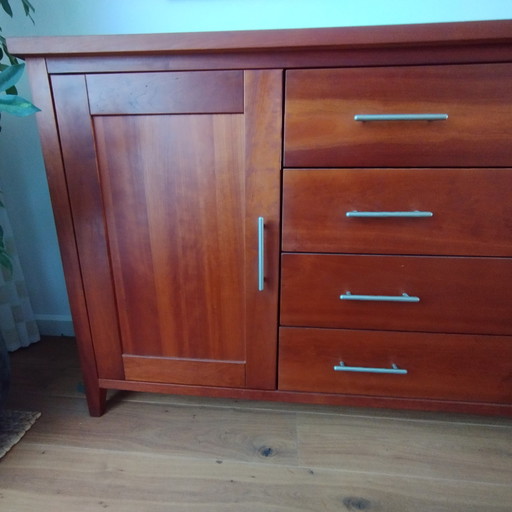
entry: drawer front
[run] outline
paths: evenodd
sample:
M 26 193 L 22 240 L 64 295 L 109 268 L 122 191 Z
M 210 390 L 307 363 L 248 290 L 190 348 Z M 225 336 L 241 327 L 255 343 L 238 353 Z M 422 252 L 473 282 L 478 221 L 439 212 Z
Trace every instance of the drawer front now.
M 286 76 L 285 131 L 285 167 L 335 167 L 339 166 L 368 167 L 384 166 L 401 167 L 431 167 L 512 166 L 512 145 L 509 140 L 512 129 L 512 63 L 471 65 L 302 70 L 290 70 Z M 359 121 L 354 116 L 369 115 L 398 115 L 438 114 L 448 117 L 444 120 L 383 120 Z
M 281 326 L 323 327 L 484 334 L 512 334 L 512 259 L 496 258 L 447 258 L 441 257 L 293 254 L 282 254 Z
M 283 250 L 291 252 L 319 252 L 393 254 L 465 255 L 478 256 L 512 256 L 512 202 L 509 197 L 512 190 L 512 169 L 312 169 L 288 170 L 284 173 L 283 225 Z
M 446 335 L 439 334 L 318 329 L 280 328 L 279 390 L 352 394 L 382 396 L 508 403 L 512 402 L 512 338 L 497 336 Z

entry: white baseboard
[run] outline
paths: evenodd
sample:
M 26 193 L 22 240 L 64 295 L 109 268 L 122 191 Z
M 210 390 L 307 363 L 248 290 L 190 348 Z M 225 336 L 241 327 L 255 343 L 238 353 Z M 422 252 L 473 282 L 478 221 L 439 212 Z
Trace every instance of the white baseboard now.
M 63 315 L 52 315 L 36 314 L 35 317 L 41 335 L 52 336 L 74 336 L 74 329 L 71 316 Z

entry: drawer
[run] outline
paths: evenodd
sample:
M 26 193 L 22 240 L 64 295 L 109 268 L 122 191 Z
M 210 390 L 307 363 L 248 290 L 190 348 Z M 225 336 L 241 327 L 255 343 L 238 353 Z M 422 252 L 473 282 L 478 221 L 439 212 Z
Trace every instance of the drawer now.
M 482 336 L 320 329 L 280 328 L 279 376 L 278 385 L 280 390 L 400 397 L 507 403 L 512 402 L 512 338 L 497 336 Z
M 419 66 L 401 67 L 303 70 L 289 70 L 286 75 L 284 160 L 287 167 L 419 167 L 512 166 L 512 145 L 509 140 L 512 129 L 512 64 L 479 64 L 474 65 Z M 434 114 L 447 115 L 445 120 L 383 120 L 359 121 L 354 116 L 369 115 L 398 115 Z
M 474 258 L 395 256 L 293 254 L 282 254 L 281 326 L 319 327 L 484 334 L 512 334 L 512 259 L 496 258 Z
M 512 256 L 512 202 L 509 197 L 512 190 L 512 170 L 508 169 L 313 169 L 284 170 L 283 222 L 283 250 L 291 252 L 308 252 L 493 256 Z

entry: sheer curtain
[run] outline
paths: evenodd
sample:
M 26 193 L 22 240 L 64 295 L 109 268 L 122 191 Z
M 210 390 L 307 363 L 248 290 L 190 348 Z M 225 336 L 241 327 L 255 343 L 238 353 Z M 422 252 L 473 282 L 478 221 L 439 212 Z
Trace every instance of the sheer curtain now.
M 0 265 L 0 334 L 9 351 L 13 351 L 21 347 L 25 347 L 39 340 L 40 336 L 28 295 L 23 275 L 12 234 L 10 222 L 5 208 L 0 207 L 0 224 L 4 232 L 4 244 L 12 262 L 13 270 L 12 272 Z

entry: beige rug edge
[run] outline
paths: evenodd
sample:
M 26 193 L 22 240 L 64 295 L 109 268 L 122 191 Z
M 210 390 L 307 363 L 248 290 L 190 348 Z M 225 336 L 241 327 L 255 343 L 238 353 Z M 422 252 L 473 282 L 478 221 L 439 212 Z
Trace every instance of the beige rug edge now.
M 0 413 L 0 459 L 6 455 L 23 437 L 28 430 L 33 426 L 37 419 L 41 416 L 41 412 L 36 412 L 13 410 L 7 409 Z

